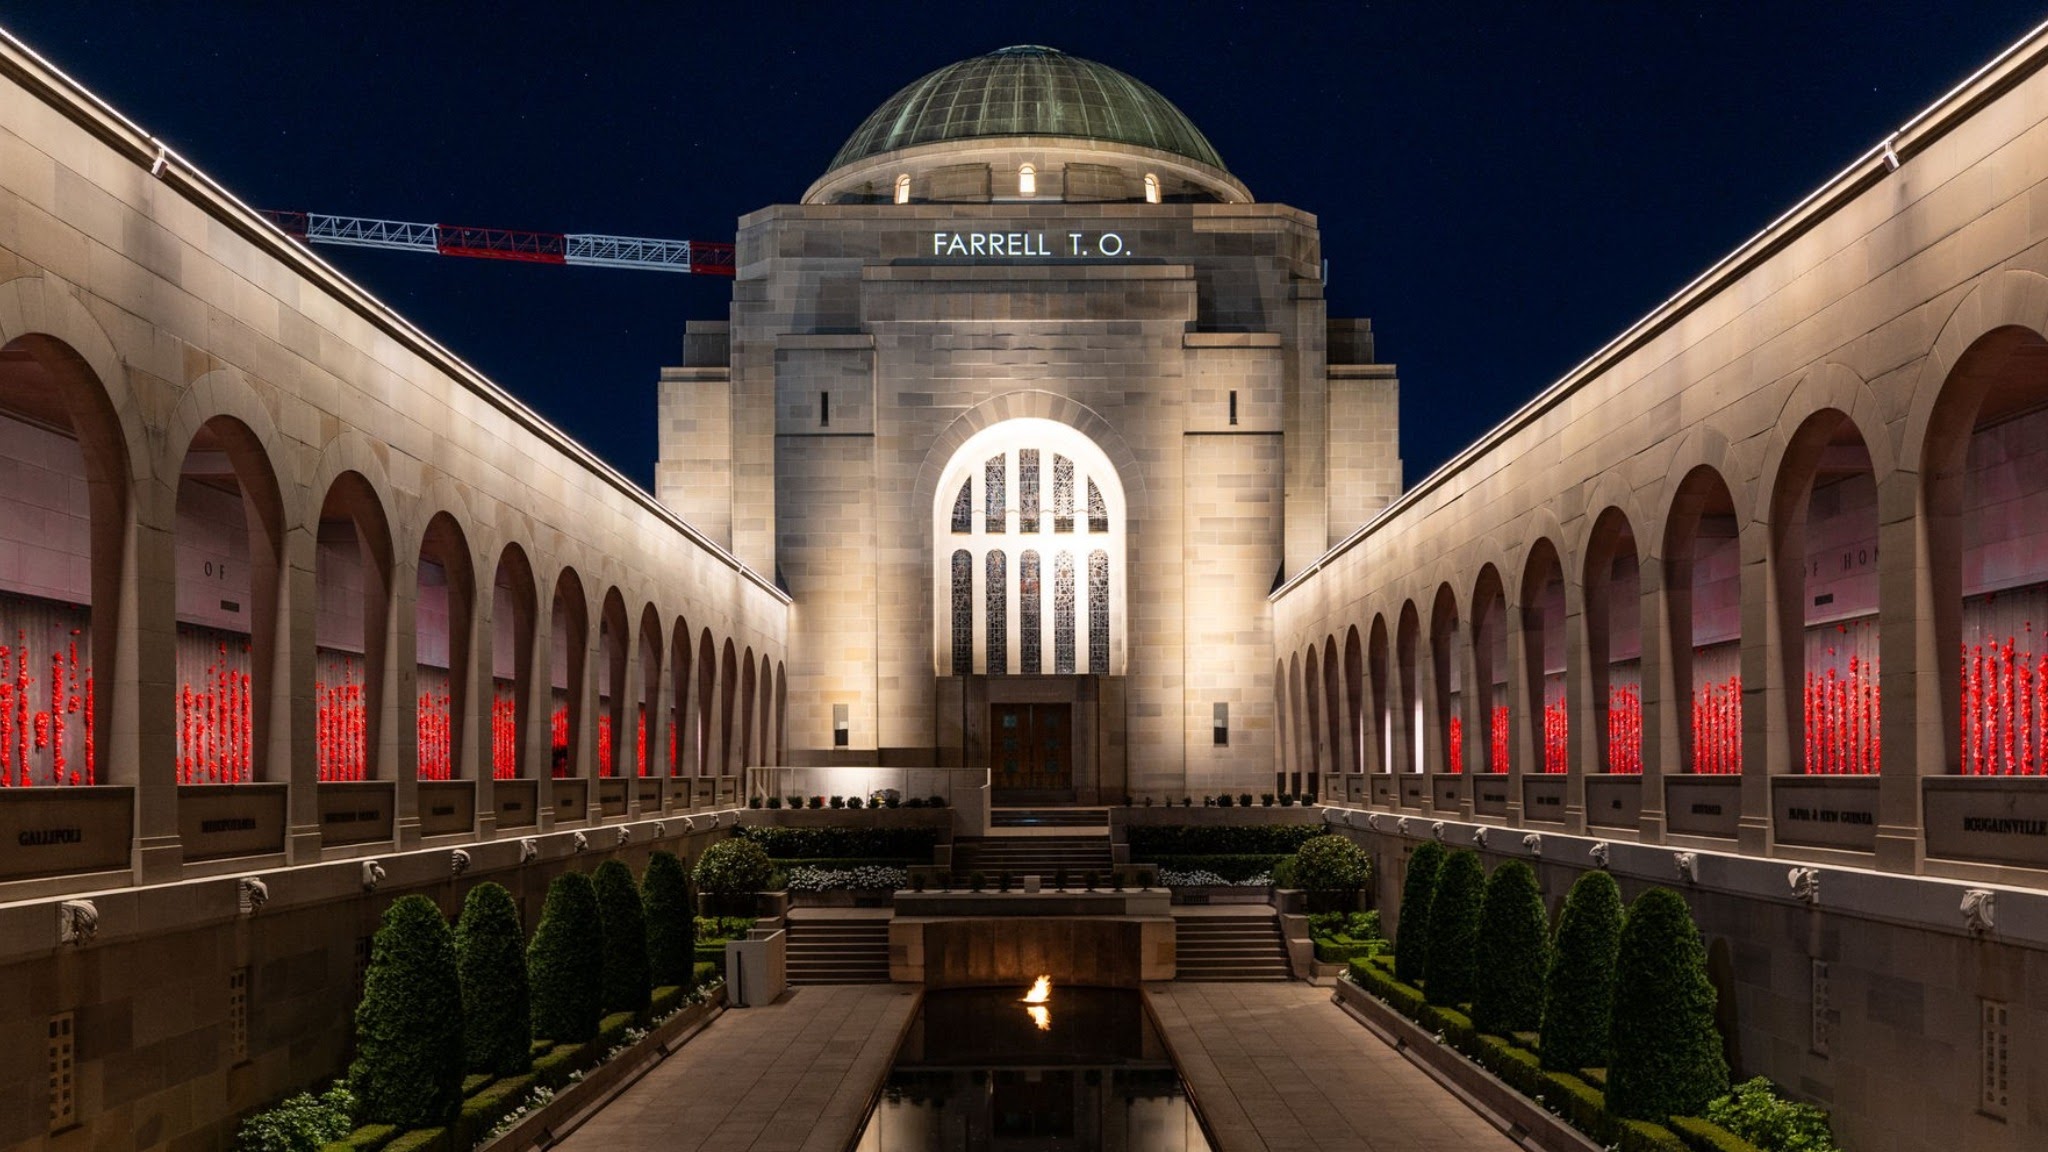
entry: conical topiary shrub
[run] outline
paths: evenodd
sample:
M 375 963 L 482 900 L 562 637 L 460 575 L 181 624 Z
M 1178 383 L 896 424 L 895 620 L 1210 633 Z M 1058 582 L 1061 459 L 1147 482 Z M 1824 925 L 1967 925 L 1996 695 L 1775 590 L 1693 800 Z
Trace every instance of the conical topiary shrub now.
M 1606 1100 L 1610 1112 L 1624 1118 L 1651 1120 L 1698 1112 L 1711 1100 L 1729 1092 L 1729 1072 L 1715 1024 L 1716 993 L 1707 975 L 1705 949 L 1686 903 L 1677 893 L 1659 887 L 1643 894 L 1630 905 L 1623 924 L 1617 955 Z
M 460 989 L 466 1070 L 500 1076 L 518 1075 L 530 1067 L 530 1015 L 524 937 L 514 900 L 503 886 L 485 881 L 468 892 L 454 936 Z
M 1444 849 L 1436 841 L 1427 841 L 1414 850 L 1409 860 L 1398 921 L 1395 960 L 1396 979 L 1413 985 L 1421 983 L 1426 969 L 1431 899 L 1445 855 Z
M 1623 917 L 1620 888 L 1609 873 L 1595 870 L 1582 874 L 1569 891 L 1559 919 L 1545 987 L 1541 1024 L 1540 1058 L 1544 1068 L 1567 1071 L 1608 1066 L 1614 970 Z
M 603 931 L 596 894 L 589 876 L 569 871 L 557 877 L 548 889 L 541 920 L 526 953 L 533 1037 L 558 1042 L 582 1042 L 594 1037 L 602 1013 Z
M 1428 948 L 1424 974 L 1424 991 L 1429 1003 L 1455 1007 L 1471 999 L 1475 988 L 1475 953 L 1485 878 L 1484 868 L 1476 852 L 1468 849 L 1450 853 L 1444 863 L 1431 899 Z
M 349 1073 L 362 1122 L 410 1127 L 441 1125 L 451 1119 L 460 1104 L 464 1064 L 462 1001 L 453 936 L 435 903 L 422 895 L 400 897 L 386 912 L 375 938 L 362 1001 L 356 1011 L 356 1056 Z
M 674 854 L 660 851 L 651 854 L 642 878 L 641 894 L 647 934 L 650 981 L 654 986 L 688 986 L 693 976 L 695 912 L 686 869 Z
M 593 876 L 603 934 L 603 1005 L 605 1012 L 642 1011 L 648 1005 L 650 989 L 647 936 L 640 895 L 631 871 L 623 862 L 613 858 L 600 864 Z
M 1480 1031 L 1499 1034 L 1537 1029 L 1542 1017 L 1545 977 L 1549 959 L 1548 921 L 1535 871 L 1521 860 L 1509 860 L 1496 867 L 1485 882 L 1475 960 L 1475 991 L 1473 999 L 1473 1026 Z

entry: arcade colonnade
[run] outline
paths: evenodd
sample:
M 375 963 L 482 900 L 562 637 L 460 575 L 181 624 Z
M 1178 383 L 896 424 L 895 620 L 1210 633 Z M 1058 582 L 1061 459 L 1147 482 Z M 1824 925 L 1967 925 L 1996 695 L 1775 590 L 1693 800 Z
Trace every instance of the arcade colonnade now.
M 731 803 L 742 767 L 781 762 L 787 597 L 394 313 L 284 238 L 175 156 L 154 176 L 155 143 L 62 78 L 35 74 L 55 98 L 0 127 L 0 538 L 0 812 L 12 850 L 0 883 L 125 870 L 144 883 L 272 852 L 289 864 L 420 841 Z
M 1275 592 L 1281 787 L 1391 808 L 1769 851 L 1871 860 L 1884 869 L 1975 875 L 2048 866 L 2048 366 L 2048 229 L 2023 209 L 2048 167 L 2044 82 L 2025 57 L 2007 59 L 1973 84 L 2011 88 L 1981 115 L 1963 90 L 1897 137 L 1897 171 L 1876 150 Z

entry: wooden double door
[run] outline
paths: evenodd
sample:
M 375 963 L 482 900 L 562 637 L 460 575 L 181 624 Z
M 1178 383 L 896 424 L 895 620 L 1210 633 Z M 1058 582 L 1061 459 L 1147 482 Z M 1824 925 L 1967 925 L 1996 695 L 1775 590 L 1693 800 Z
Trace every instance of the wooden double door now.
M 991 703 L 992 788 L 999 792 L 1015 794 L 1039 794 L 1050 800 L 1063 792 L 1070 799 L 1074 788 L 1073 769 L 1073 705 L 1066 703 Z

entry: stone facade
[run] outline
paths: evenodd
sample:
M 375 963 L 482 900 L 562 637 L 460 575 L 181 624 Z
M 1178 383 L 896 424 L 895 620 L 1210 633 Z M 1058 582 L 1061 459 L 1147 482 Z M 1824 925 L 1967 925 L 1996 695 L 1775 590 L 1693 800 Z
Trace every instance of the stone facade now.
M 1395 916 L 1406 854 L 1424 836 L 1539 861 L 1553 905 L 1599 850 L 1631 896 L 1653 883 L 1685 891 L 1708 942 L 1735 1068 L 1832 1107 L 1844 1147 L 1910 1152 L 2037 1147 L 2047 1131 L 2048 783 L 2040 734 L 2039 615 L 2048 569 L 2037 535 L 2048 483 L 2033 462 L 2048 432 L 2039 357 L 2048 326 L 2048 39 L 2036 34 L 1920 117 L 1351 534 L 1272 595 L 1288 765 L 1358 810 L 1336 814 L 1381 860 L 1381 898 Z
M 1369 325 L 1325 316 L 1315 219 L 1287 206 L 1250 203 L 1101 203 L 1061 199 L 1058 175 L 1080 160 L 1080 144 L 932 144 L 874 169 L 953 173 L 971 160 L 998 183 L 1028 157 L 1042 170 L 1041 197 L 881 204 L 818 202 L 856 175 L 828 176 L 803 204 L 766 208 L 742 219 L 731 322 L 692 326 L 690 362 L 662 374 L 660 496 L 698 526 L 730 525 L 729 545 L 753 568 L 778 573 L 794 600 L 789 726 L 792 762 L 987 764 L 987 701 L 1009 697 L 1090 700 L 1077 732 L 1076 796 L 1085 800 L 1268 787 L 1276 760 L 1265 594 L 1281 570 L 1296 571 L 1399 490 L 1393 368 L 1373 363 Z M 952 685 L 933 559 L 951 546 L 932 521 L 938 481 L 970 435 L 1012 418 L 1050 419 L 1082 433 L 1109 457 L 1124 494 L 1119 684 L 1027 687 L 1019 676 Z M 731 461 L 731 489 L 688 481 L 710 462 Z M 952 237 L 1001 237 L 1000 254 L 961 254 Z M 833 748 L 833 705 L 850 706 L 849 743 Z M 1214 743 L 1214 705 L 1229 707 L 1229 743 Z M 1092 159 L 1150 163 L 1104 147 Z
M 0 1148 L 220 1148 L 238 1115 L 344 1070 L 360 949 L 390 900 L 423 891 L 452 912 L 469 884 L 497 879 L 525 899 L 530 920 L 551 874 L 614 853 L 641 863 L 654 843 L 688 854 L 709 840 L 708 814 L 737 802 L 739 763 L 772 761 L 778 743 L 787 596 L 80 88 L 0 37 L 0 416 L 9 472 L 0 503 L 10 562 L 0 568 L 0 613 L 12 633 L 54 618 L 71 631 L 75 671 L 28 702 L 55 739 L 38 741 L 10 717 L 12 774 L 0 792 L 0 1070 Z M 193 627 L 238 640 L 233 695 L 195 709 L 187 661 Z M 329 728 L 330 668 L 347 665 L 361 695 L 345 734 Z M 633 780 L 630 700 L 648 708 L 650 777 Z M 358 779 L 329 778 L 327 767 L 345 741 Z M 611 779 L 596 779 L 605 728 L 616 735 Z M 668 772 L 668 715 L 679 730 L 674 774 Z M 448 779 L 426 779 L 430 747 Z M 439 698 L 445 730 L 422 721 Z M 549 779 L 557 746 L 567 779 Z

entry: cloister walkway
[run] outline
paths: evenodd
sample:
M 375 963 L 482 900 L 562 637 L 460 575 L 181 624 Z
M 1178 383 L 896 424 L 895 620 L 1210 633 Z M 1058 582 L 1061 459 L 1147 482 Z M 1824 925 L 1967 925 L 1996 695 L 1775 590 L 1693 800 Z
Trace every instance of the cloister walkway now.
M 799 987 L 773 1006 L 728 1011 L 555 1146 L 563 1152 L 743 1152 L 840 1152 L 859 1125 L 871 1096 L 886 1074 L 897 1044 L 918 1002 L 917 989 L 906 984 Z
M 1333 1003 L 1329 990 L 1300 983 L 1175 983 L 1149 984 L 1146 989 L 1164 1036 L 1222 1152 L 1521 1152 L 1519 1146 Z

